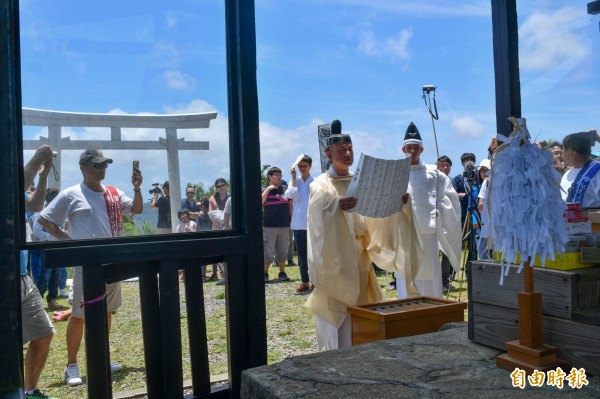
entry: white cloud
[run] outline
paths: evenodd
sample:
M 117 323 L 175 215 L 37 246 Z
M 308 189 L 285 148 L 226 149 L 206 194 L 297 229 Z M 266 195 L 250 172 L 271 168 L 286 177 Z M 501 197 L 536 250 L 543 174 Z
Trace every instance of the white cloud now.
M 181 105 L 175 107 L 165 106 L 164 108 L 166 113 L 173 114 L 186 114 L 193 113 L 214 112 L 218 112 L 217 108 L 213 105 L 204 100 L 196 99 L 187 104 Z
M 196 81 L 191 75 L 185 74 L 180 71 L 176 70 L 166 70 L 163 75 L 163 79 L 166 85 L 172 89 L 181 90 L 186 90 L 195 88 Z
M 172 43 L 162 41 L 155 44 L 153 47 L 149 57 L 149 62 L 155 67 L 171 68 L 176 65 L 179 59 L 179 52 L 175 45 Z
M 261 164 L 267 164 L 280 167 L 284 173 L 284 177 L 286 179 L 285 175 L 289 175 L 289 170 L 291 165 L 299 154 L 304 153 L 313 157 L 313 166 L 318 169 L 319 162 L 319 153 L 317 139 L 317 126 L 325 122 L 318 120 L 312 120 L 308 124 L 289 129 L 283 129 L 266 122 L 261 122 L 259 126 L 260 132 Z
M 538 12 L 531 14 L 519 28 L 520 66 L 525 69 L 539 71 L 546 71 L 555 68 L 572 59 L 581 59 L 590 52 L 590 48 L 584 35 L 575 31 L 583 21 L 587 23 L 586 14 L 584 8 L 565 7 L 552 13 Z
M 482 136 L 484 132 L 484 126 L 473 117 L 468 115 L 460 117 L 451 117 L 451 127 L 455 132 L 457 137 L 468 138 L 473 138 Z
M 172 15 L 167 15 L 166 18 L 167 27 L 171 28 L 175 26 L 177 26 L 176 25 L 178 21 L 176 17 Z
M 378 39 L 372 31 L 368 30 L 362 32 L 358 34 L 358 48 L 360 52 L 370 57 L 388 57 L 394 62 L 400 60 L 410 60 L 411 54 L 408 48 L 410 40 L 413 35 L 412 28 L 407 28 L 390 37 Z
M 310 173 L 315 177 L 321 173 L 320 165 L 321 165 L 317 134 L 318 125 L 328 123 L 318 119 L 313 119 L 306 124 L 290 129 L 283 129 L 266 122 L 260 122 L 261 165 L 267 164 L 280 167 L 283 172 L 283 178 L 287 180 L 290 178 L 289 168 L 299 154 L 306 154 L 312 157 L 314 163 Z M 390 152 L 390 143 L 394 142 L 395 133 L 384 133 L 380 132 L 377 134 L 367 131 L 344 129 L 344 133 L 351 135 L 355 152 L 354 168 L 356 167 L 361 151 L 369 155 L 392 159 L 399 157 L 400 151 Z

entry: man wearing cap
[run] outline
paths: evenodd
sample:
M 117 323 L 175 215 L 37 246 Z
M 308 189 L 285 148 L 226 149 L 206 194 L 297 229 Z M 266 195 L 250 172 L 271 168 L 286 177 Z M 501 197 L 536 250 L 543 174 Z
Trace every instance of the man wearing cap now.
M 453 268 L 458 272 L 460 268 L 461 234 L 460 217 L 460 206 L 458 196 L 451 183 L 450 179 L 433 165 L 426 165 L 421 161 L 420 156 L 424 150 L 423 143 L 419 132 L 415 124 L 411 122 L 407 129 L 404 140 L 402 150 L 411 160 L 411 166 L 408 189 L 411 199 L 411 205 L 415 219 L 417 228 L 419 243 L 424 252 L 424 257 L 415 278 L 415 284 L 421 295 L 436 297 L 442 297 L 442 281 L 439 248 L 443 251 L 448 257 Z M 408 297 L 405 276 L 397 276 L 397 290 L 399 299 Z
M 351 346 L 351 323 L 347 311 L 347 307 L 382 301 L 383 296 L 372 265 L 373 260 L 380 268 L 398 270 L 395 266 L 396 258 L 400 259 L 404 255 L 397 256 L 393 248 L 386 247 L 387 242 L 403 247 L 402 242 L 407 242 L 405 235 L 415 230 L 406 223 L 403 213 L 396 213 L 388 220 L 393 220 L 392 228 L 382 227 L 388 218 L 369 219 L 349 210 L 355 207 L 358 202 L 356 198 L 344 196 L 354 175 L 349 171 L 354 159 L 351 137 L 346 134 L 341 134 L 341 124 L 338 120 L 332 123 L 332 134 L 327 141 L 326 155 L 332 162 L 327 171 L 314 179 L 310 186 L 310 194 L 308 208 L 308 264 L 310 278 L 315 287 L 305 304 L 315 315 L 317 345 L 319 350 L 328 350 Z M 374 239 L 375 235 L 386 236 L 382 239 Z M 406 194 L 403 198 L 405 203 L 409 200 Z M 393 238 L 387 237 L 388 231 L 390 235 L 396 233 Z M 340 125 L 335 129 L 335 123 Z
M 169 182 L 165 181 L 162 188 L 162 191 L 159 193 L 155 191 L 153 200 L 151 202 L 151 210 L 158 209 L 157 234 L 165 234 L 172 233 L 171 216 L 170 201 L 170 197 Z
M 56 197 L 40 214 L 39 222 L 47 232 L 59 239 L 89 239 L 118 237 L 122 235 L 122 213 L 139 214 L 143 209 L 143 199 L 141 193 L 142 176 L 139 169 L 133 170 L 131 182 L 133 186 L 134 198 L 127 197 L 123 192 L 111 186 L 102 185 L 108 165 L 114 161 L 104 156 L 99 150 L 89 149 L 81 154 L 79 163 L 83 178 L 83 182 L 62 191 Z M 78 304 L 84 305 L 82 267 L 73 267 L 73 307 L 66 333 L 68 360 L 64 374 L 65 382 L 70 385 L 77 385 L 82 383 L 77 359 L 77 355 L 82 339 L 84 324 L 84 308 Z M 112 313 L 121 305 L 120 283 L 106 284 L 107 317 L 109 327 Z M 70 222 L 70 233 L 65 232 L 58 227 L 68 218 Z M 111 361 L 111 371 L 119 371 L 123 366 Z

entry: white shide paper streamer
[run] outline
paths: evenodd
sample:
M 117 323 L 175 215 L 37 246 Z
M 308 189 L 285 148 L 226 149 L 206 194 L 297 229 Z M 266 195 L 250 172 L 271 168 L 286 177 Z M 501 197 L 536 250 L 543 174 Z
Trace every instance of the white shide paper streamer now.
M 563 217 L 566 205 L 561 197 L 559 181 L 560 177 L 552 166 L 552 154 L 531 143 L 524 118 L 512 118 L 508 118 L 513 124 L 513 132 L 508 141 L 494 152 L 490 196 L 490 237 L 494 250 L 501 253 L 506 261 L 514 264 L 517 260 L 517 254 L 520 254 L 520 272 L 526 259 L 531 256 L 531 265 L 538 254 L 544 267 L 546 259 L 555 260 L 555 254 L 565 252 L 565 244 L 568 240 Z M 508 266 L 501 262 L 501 271 L 500 286 L 503 282 L 503 276 L 508 273 Z

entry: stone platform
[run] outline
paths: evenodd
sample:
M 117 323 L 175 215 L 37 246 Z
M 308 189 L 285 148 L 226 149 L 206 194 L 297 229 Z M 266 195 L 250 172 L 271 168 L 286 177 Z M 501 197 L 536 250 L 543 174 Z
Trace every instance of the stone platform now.
M 452 323 L 443 327 L 440 332 L 376 342 L 338 350 L 317 353 L 289 358 L 275 364 L 247 370 L 242 375 L 241 398 L 279 399 L 306 398 L 466 398 L 489 399 L 506 398 L 600 398 L 600 377 L 587 375 L 588 385 L 578 389 L 569 388 L 566 380 L 563 388 L 559 389 L 545 384 L 541 387 L 528 386 L 524 389 L 513 387 L 509 371 L 496 368 L 495 357 L 502 352 L 496 349 L 481 345 L 467 340 L 467 323 Z M 569 375 L 570 370 L 563 370 Z

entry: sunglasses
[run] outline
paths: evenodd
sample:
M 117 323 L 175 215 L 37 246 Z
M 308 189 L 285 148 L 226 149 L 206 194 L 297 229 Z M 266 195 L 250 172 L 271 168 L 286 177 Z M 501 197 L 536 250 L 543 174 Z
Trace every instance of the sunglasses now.
M 221 184 L 216 186 L 218 188 L 222 188 L 227 186 L 225 184 Z
M 192 195 L 195 193 L 193 192 L 186 192 L 186 194 L 190 194 Z
M 96 169 L 106 169 L 108 167 L 108 163 L 106 162 L 102 162 L 104 163 L 89 163 L 88 165 Z

